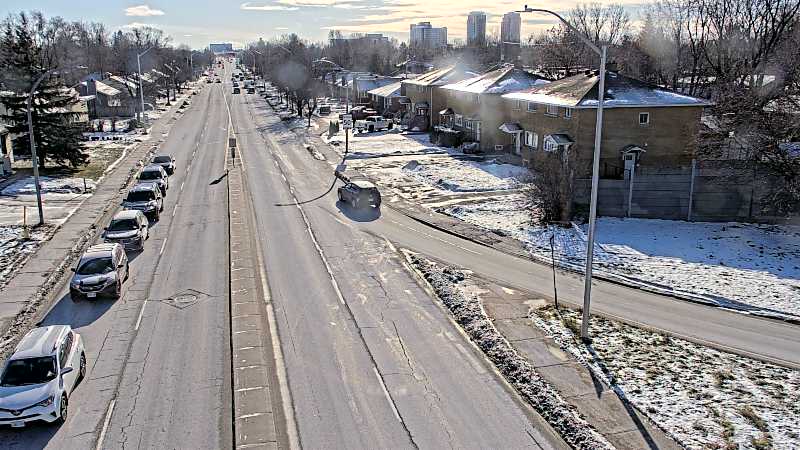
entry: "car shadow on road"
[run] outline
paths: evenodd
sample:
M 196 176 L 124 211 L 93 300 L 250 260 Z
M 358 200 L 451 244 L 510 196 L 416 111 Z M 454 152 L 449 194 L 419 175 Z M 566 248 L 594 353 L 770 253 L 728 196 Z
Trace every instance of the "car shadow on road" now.
M 354 208 L 347 204 L 341 201 L 337 201 L 336 206 L 346 217 L 355 222 L 371 222 L 381 218 L 381 212 L 380 208 Z
M 13 428 L 6 426 L 0 427 L 0 449 L 27 449 L 35 450 L 47 448 L 49 442 L 59 429 L 59 425 L 42 422 L 33 422 L 22 428 Z
M 69 293 L 63 296 L 49 312 L 39 325 L 41 326 L 58 325 L 70 325 L 74 330 L 89 325 L 104 315 L 111 307 L 118 300 L 100 297 L 94 300 L 82 299 L 79 301 L 73 301 Z

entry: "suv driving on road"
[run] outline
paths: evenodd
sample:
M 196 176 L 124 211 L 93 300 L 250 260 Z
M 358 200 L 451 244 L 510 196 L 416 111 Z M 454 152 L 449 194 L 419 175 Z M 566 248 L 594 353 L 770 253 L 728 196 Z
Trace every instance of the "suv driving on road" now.
M 152 164 L 145 166 L 139 174 L 138 180 L 142 182 L 155 182 L 161 190 L 162 196 L 166 196 L 167 189 L 169 188 L 169 180 L 167 172 L 158 164 Z
M 72 330 L 69 325 L 53 325 L 33 329 L 24 336 L 5 365 L 0 380 L 0 424 L 15 427 L 23 427 L 26 423 L 40 420 L 51 423 L 55 422 L 61 424 L 66 420 L 68 411 L 68 398 L 80 380 L 84 378 L 86 371 L 86 360 L 84 346 L 81 336 Z
M 152 163 L 156 165 L 160 165 L 164 169 L 168 175 L 173 175 L 175 168 L 175 159 L 170 155 L 167 154 L 163 155 L 158 155 L 153 158 Z
M 70 282 L 70 295 L 73 301 L 77 301 L 83 298 L 96 298 L 101 295 L 117 299 L 121 296 L 123 282 L 128 279 L 129 271 L 128 259 L 123 247 L 117 243 L 106 243 L 92 246 L 81 256 Z
M 117 213 L 110 222 L 109 226 L 105 228 L 103 235 L 104 241 L 108 243 L 119 243 L 127 250 L 143 251 L 144 247 L 144 241 L 149 238 L 149 222 L 142 212 L 138 210 L 124 210 Z
M 362 120 L 357 120 L 355 124 L 355 129 L 358 131 L 367 131 L 371 132 L 386 129 L 391 129 L 392 125 L 391 121 L 381 116 L 373 115 L 374 116 L 369 116 Z
M 160 188 L 154 183 L 139 183 L 130 189 L 122 204 L 123 208 L 129 210 L 137 210 L 141 211 L 152 219 L 157 221 L 160 216 L 160 212 L 163 211 L 163 199 Z
M 352 208 L 356 209 L 367 206 L 379 208 L 381 203 L 381 196 L 376 186 L 371 182 L 364 180 L 348 181 L 344 186 L 339 187 L 337 192 L 339 200 L 344 203 L 348 203 Z

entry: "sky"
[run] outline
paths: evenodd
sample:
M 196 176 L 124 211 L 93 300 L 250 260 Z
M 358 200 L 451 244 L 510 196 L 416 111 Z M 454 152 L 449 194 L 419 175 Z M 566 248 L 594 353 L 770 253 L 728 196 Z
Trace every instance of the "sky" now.
M 69 20 L 95 21 L 104 23 L 110 30 L 123 29 L 140 25 L 150 25 L 164 30 L 176 45 L 185 44 L 198 49 L 205 48 L 209 43 L 230 42 L 239 47 L 262 38 L 267 39 L 293 32 L 304 38 L 316 41 L 325 40 L 330 29 L 346 32 L 370 32 L 383 33 L 403 41 L 408 41 L 409 24 L 430 20 L 434 26 L 447 26 L 449 40 L 466 39 L 466 18 L 470 11 L 477 10 L 487 12 L 487 33 L 499 32 L 501 18 L 505 12 L 523 8 L 525 0 L 266 0 L 259 1 L 209 0 L 158 0 L 145 2 L 68 0 L 3 0 L 0 6 L 0 15 L 4 17 L 11 13 L 36 9 L 48 16 L 60 16 Z M 555 21 L 546 16 L 523 14 L 522 36 L 550 27 Z M 580 0 L 528 0 L 531 7 L 552 9 L 562 13 L 580 2 Z M 644 0 L 616 0 L 634 9 Z

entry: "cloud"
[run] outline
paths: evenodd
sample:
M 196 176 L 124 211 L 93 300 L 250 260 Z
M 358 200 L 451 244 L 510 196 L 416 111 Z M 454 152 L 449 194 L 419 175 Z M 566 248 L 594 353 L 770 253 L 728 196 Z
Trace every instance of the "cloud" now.
M 193 37 L 193 35 L 191 34 L 184 34 L 183 37 Z
M 270 4 L 268 5 L 264 4 L 260 5 L 249 2 L 245 2 L 240 5 L 240 10 L 253 11 L 295 11 L 299 9 L 298 7 L 278 5 L 274 4 Z
M 364 0 L 274 0 L 278 3 L 285 5 L 289 5 L 303 7 L 325 7 L 330 6 L 338 8 L 348 8 L 353 9 L 357 7 L 354 3 L 362 2 Z
M 290 28 L 286 27 L 276 27 L 275 30 L 282 31 L 288 30 Z
M 165 14 L 163 10 L 153 9 L 148 5 L 144 4 L 144 5 L 129 7 L 124 10 L 126 16 L 140 17 L 161 16 Z
M 153 24 L 144 23 L 138 22 L 133 22 L 122 26 L 121 28 L 126 29 L 142 28 L 147 27 L 157 28 L 157 26 Z

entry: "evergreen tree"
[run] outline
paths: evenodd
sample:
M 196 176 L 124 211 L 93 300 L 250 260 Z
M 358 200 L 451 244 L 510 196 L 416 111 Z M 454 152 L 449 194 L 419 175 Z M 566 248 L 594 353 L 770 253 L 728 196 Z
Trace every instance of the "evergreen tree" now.
M 30 17 L 23 13 L 3 21 L 0 39 L 0 82 L 4 91 L 0 99 L 6 110 L 2 117 L 14 139 L 14 146 L 17 152 L 27 152 L 30 147 L 27 111 L 27 100 L 31 87 L 41 75 L 56 67 L 55 59 L 46 43 L 51 41 L 52 30 L 47 30 L 47 23 L 39 16 Z M 39 164 L 42 169 L 47 161 L 75 166 L 86 162 L 87 156 L 83 151 L 81 141 L 82 126 L 75 121 L 79 114 L 72 110 L 77 103 L 76 92 L 64 86 L 57 77 L 47 76 L 40 84 L 35 93 L 32 105 L 32 120 Z

